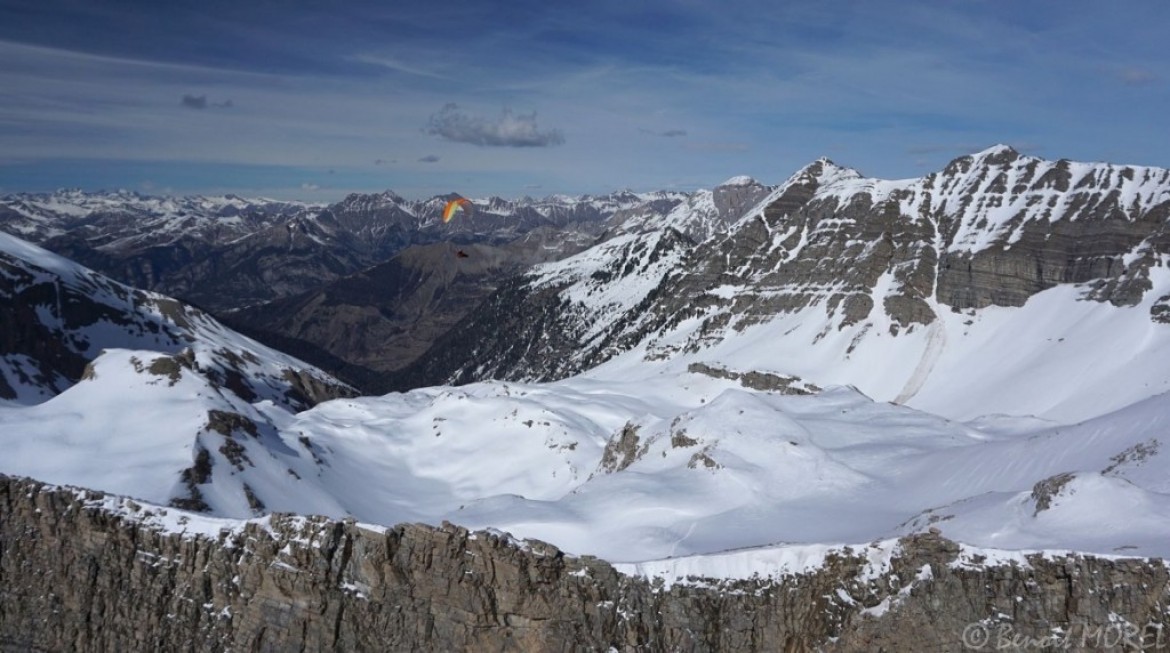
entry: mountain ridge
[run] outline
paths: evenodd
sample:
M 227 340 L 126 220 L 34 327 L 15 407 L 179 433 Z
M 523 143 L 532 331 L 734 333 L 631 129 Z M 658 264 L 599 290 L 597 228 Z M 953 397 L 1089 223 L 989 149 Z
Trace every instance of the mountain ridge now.
M 1155 168 L 1046 161 L 1000 146 L 954 160 L 939 172 L 908 180 L 876 180 L 821 158 L 798 171 L 722 233 L 692 247 L 654 288 L 637 291 L 628 311 L 604 317 L 605 335 L 598 340 L 587 330 L 606 309 L 586 298 L 623 291 L 620 281 L 604 281 L 584 275 L 548 296 L 549 283 L 572 266 L 585 271 L 598 265 L 585 254 L 532 270 L 497 302 L 501 313 L 547 315 L 562 336 L 557 346 L 537 344 L 526 360 L 500 364 L 465 350 L 436 351 L 421 358 L 413 371 L 426 384 L 487 378 L 547 380 L 577 373 L 641 347 L 643 360 L 702 359 L 701 353 L 749 330 L 781 322 L 822 324 L 802 343 L 817 350 L 834 341 L 831 359 L 846 361 L 858 347 L 872 348 L 881 333 L 893 338 L 913 361 L 939 355 L 945 333 L 970 331 L 968 324 L 942 330 L 939 316 L 957 314 L 974 323 L 991 307 L 1020 307 L 1042 292 L 1075 286 L 1082 297 L 1118 307 L 1139 307 L 1157 322 L 1170 298 L 1167 287 L 1150 296 L 1170 249 L 1170 171 Z M 868 393 L 891 400 L 911 386 L 912 368 L 900 364 L 885 387 L 862 381 Z M 465 342 L 469 334 L 491 331 L 490 316 L 477 313 L 456 327 L 449 341 Z M 849 373 L 818 380 L 809 376 L 812 365 L 804 362 L 790 372 L 817 382 L 851 383 Z M 521 330 L 512 336 L 527 341 L 540 329 Z M 619 268 L 627 262 L 618 255 L 609 266 Z M 822 357 L 821 366 L 842 367 Z M 564 311 L 547 311 L 564 301 Z M 772 367 L 785 367 L 775 356 Z

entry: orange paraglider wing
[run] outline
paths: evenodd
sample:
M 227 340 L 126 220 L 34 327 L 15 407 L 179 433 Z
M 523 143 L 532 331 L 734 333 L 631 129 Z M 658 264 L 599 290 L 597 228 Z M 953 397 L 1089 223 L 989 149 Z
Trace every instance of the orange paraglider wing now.
M 443 223 L 448 223 L 456 213 L 469 210 L 472 206 L 469 200 L 460 197 L 449 201 L 445 206 L 442 213 L 442 219 Z

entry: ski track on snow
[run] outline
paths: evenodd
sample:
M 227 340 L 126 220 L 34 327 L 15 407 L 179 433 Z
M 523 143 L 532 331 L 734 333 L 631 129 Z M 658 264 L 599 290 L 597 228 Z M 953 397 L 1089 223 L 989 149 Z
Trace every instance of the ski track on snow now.
M 914 397 L 925 384 L 947 344 L 947 337 L 945 325 L 937 313 L 935 319 L 928 328 L 928 340 L 921 359 L 903 388 L 891 403 L 900 405 L 904 404 Z

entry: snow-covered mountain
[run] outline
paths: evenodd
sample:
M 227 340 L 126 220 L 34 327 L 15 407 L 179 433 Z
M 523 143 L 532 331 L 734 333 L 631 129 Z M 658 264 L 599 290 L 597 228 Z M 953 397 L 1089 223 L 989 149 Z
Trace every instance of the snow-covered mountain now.
M 662 200 L 635 204 L 630 208 L 616 214 L 609 220 L 610 234 L 642 233 L 672 229 L 687 236 L 691 241 L 700 242 L 725 231 L 727 227 L 767 195 L 773 189 L 748 176 L 736 176 L 709 190 L 702 189 L 686 194 L 659 194 L 676 200 L 672 206 Z
M 13 440 L 10 461 L 20 461 L 25 451 L 38 451 L 39 463 L 69 475 L 83 468 L 136 483 L 154 472 L 170 480 L 157 487 L 148 483 L 157 501 L 190 501 L 194 507 L 205 507 L 193 482 L 213 460 L 199 440 L 215 432 L 230 440 L 234 433 L 263 437 L 264 411 L 279 414 L 303 410 L 319 402 L 354 393 L 353 389 L 315 368 L 233 332 L 202 311 L 165 296 L 128 287 L 10 235 L 0 233 L 0 402 L 18 416 L 5 430 Z M 219 451 L 230 460 L 245 449 L 224 444 Z M 96 439 L 88 446 L 76 437 L 88 431 Z
M 64 391 L 85 376 L 95 374 L 89 363 L 109 349 L 151 350 L 167 355 L 171 363 L 159 363 L 170 374 L 174 365 L 197 370 L 246 400 L 262 399 L 300 410 L 320 400 L 352 392 L 331 377 L 297 360 L 233 333 L 202 311 L 157 293 L 131 288 L 7 234 L 0 234 L 0 340 L 0 400 L 35 404 Z
M 181 371 L 174 379 L 141 373 L 165 359 L 155 354 L 118 350 L 98 358 L 89 377 L 50 401 L 34 406 L 0 408 L 5 473 L 97 488 L 156 503 L 208 509 L 218 516 L 245 518 L 266 510 L 317 513 L 381 524 L 450 521 L 473 528 L 494 528 L 620 562 L 699 556 L 746 548 L 731 561 L 724 552 L 705 563 L 694 557 L 678 562 L 692 573 L 757 572 L 787 544 L 865 543 L 934 528 L 971 546 L 1014 549 L 1069 549 L 1106 554 L 1165 556 L 1170 536 L 1169 465 L 1161 442 L 1170 418 L 1170 396 L 1163 395 L 1074 427 L 999 418 L 964 424 L 865 397 L 845 386 L 792 395 L 746 387 L 741 380 L 698 372 L 603 381 L 586 377 L 539 385 L 494 382 L 358 399 L 336 399 L 295 415 L 269 404 L 219 396 L 202 376 Z
M 302 293 L 385 261 L 409 246 L 442 242 L 502 244 L 535 235 L 546 250 L 545 260 L 581 251 L 608 229 L 621 229 L 627 218 L 651 221 L 671 213 L 681 203 L 709 198 L 712 191 L 636 193 L 625 191 L 598 196 L 503 199 L 495 197 L 474 200 L 475 210 L 444 226 L 439 219 L 444 204 L 452 195 L 409 201 L 392 192 L 351 195 L 331 206 L 234 197 L 152 197 L 126 191 L 90 193 L 65 189 L 52 194 L 13 194 L 0 197 L 0 229 L 63 255 L 125 283 L 177 297 L 220 312 Z M 703 229 L 732 218 L 726 211 L 703 221 Z M 735 193 L 726 204 L 734 204 Z
M 303 225 L 322 209 L 322 205 L 233 197 L 153 197 L 125 191 L 92 193 L 65 189 L 51 194 L 17 194 L 0 197 L 0 228 L 135 287 L 153 290 L 212 308 L 256 301 L 314 279 L 314 273 L 361 265 L 355 254 L 322 249 L 319 237 Z
M 940 172 L 914 180 L 876 181 L 822 159 L 804 168 L 721 229 L 700 227 L 719 212 L 717 193 L 680 200 L 658 223 L 628 215 L 592 247 L 507 282 L 433 347 L 421 371 L 472 383 L 360 398 L 339 398 L 296 413 L 265 399 L 217 390 L 198 351 L 190 368 L 133 344 L 96 358 L 85 377 L 42 404 L 0 406 L 0 471 L 243 518 L 267 511 L 313 512 L 377 523 L 444 521 L 547 540 L 573 553 L 599 555 L 636 574 L 738 576 L 770 573 L 775 561 L 936 529 L 972 548 L 1077 550 L 1109 555 L 1164 556 L 1170 552 L 1170 465 L 1163 442 L 1170 417 L 1170 326 L 1164 321 L 1170 288 L 1165 232 L 1170 202 L 1170 173 L 1150 168 L 1043 161 L 1000 147 L 957 160 Z
M 565 377 L 619 356 L 671 369 L 684 369 L 692 363 L 714 363 L 742 370 L 767 369 L 802 377 L 818 385 L 852 384 L 878 400 L 891 400 L 964 419 L 990 412 L 1029 413 L 1060 419 L 1089 418 L 1170 388 L 1156 360 L 1168 353 L 1170 171 L 1142 167 L 1043 161 L 1001 146 L 954 161 L 942 171 L 917 179 L 884 182 L 820 159 L 795 174 L 725 232 L 691 247 L 675 247 L 672 264 L 660 266 L 659 234 L 645 233 L 626 248 L 600 247 L 536 268 L 468 318 L 420 366 L 433 382 L 487 379 L 540 380 Z

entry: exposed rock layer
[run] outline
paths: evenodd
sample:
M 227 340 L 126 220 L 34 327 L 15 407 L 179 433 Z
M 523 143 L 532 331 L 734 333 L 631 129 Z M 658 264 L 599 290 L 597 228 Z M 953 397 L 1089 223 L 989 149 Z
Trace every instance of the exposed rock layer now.
M 1137 641 L 1147 650 L 1167 650 L 1168 574 L 1161 561 L 1067 556 L 1030 556 L 1026 563 L 976 564 L 954 543 L 930 533 L 905 538 L 888 565 L 870 565 L 866 546 L 829 556 L 823 569 L 779 579 L 677 583 L 669 587 L 620 574 L 602 560 L 570 557 L 549 545 L 448 526 L 402 525 L 381 532 L 352 523 L 283 515 L 243 524 L 225 522 L 217 536 L 171 534 L 152 524 L 164 519 L 182 529 L 182 514 L 82 490 L 56 488 L 33 481 L 0 476 L 0 651 L 116 650 L 221 651 L 378 650 L 733 651 L 839 651 L 970 650 L 982 641 L 983 650 L 1030 650 L 1029 642 L 1058 635 L 1061 650 L 1088 651 Z

